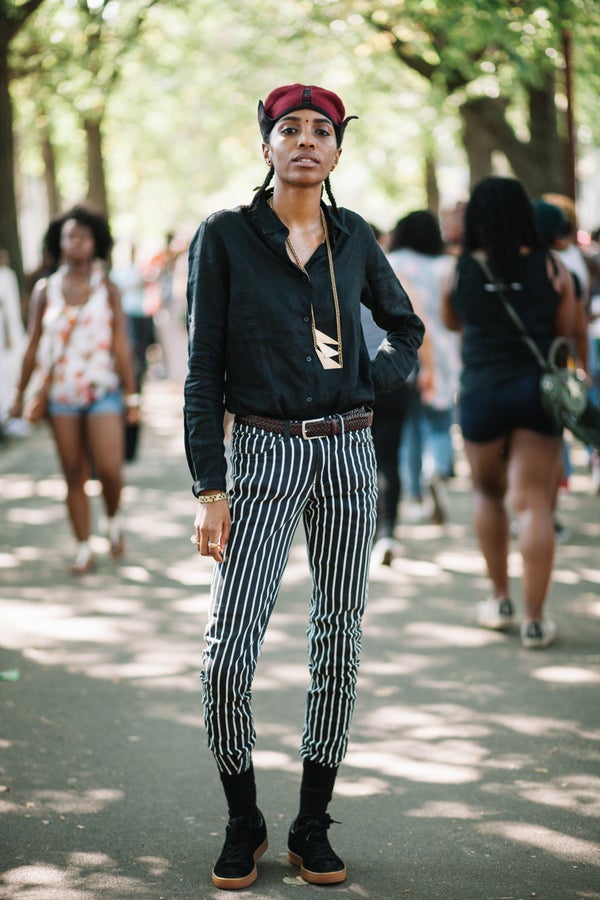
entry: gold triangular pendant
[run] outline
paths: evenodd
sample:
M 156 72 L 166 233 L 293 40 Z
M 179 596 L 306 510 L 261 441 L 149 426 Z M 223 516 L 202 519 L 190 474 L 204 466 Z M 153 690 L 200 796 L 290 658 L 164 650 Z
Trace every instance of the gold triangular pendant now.
M 337 361 L 332 358 L 325 355 L 317 348 L 316 352 L 319 359 L 324 369 L 330 369 L 343 368 Z
M 333 357 L 338 356 L 339 350 L 337 340 L 331 338 L 319 330 L 315 329 L 316 346 L 315 348 L 318 357 L 324 369 L 343 368 Z

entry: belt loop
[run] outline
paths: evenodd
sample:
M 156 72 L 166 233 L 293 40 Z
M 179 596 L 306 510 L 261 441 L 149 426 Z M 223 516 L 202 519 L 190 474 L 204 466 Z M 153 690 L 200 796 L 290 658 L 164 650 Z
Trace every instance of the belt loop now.
M 283 438 L 285 442 L 289 442 L 290 436 L 290 429 L 291 425 L 290 420 L 285 420 L 284 425 L 284 431 Z
M 342 414 L 336 414 L 335 417 L 339 421 L 340 425 L 340 429 L 339 433 L 343 436 L 345 433 L 345 429 L 344 418 Z

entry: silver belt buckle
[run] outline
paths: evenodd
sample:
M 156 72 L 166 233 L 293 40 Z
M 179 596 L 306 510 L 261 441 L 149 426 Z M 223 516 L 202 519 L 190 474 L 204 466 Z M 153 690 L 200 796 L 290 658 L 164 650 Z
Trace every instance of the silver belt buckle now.
M 306 425 L 319 422 L 323 422 L 327 419 L 324 417 L 313 418 L 315 419 L 303 420 L 301 423 L 301 435 L 303 439 L 308 440 L 316 439 L 322 437 L 319 435 L 308 435 L 306 432 Z

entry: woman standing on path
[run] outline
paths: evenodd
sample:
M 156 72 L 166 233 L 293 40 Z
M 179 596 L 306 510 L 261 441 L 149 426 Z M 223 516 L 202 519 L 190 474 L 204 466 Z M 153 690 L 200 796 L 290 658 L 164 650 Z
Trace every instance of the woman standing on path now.
M 225 845 L 212 873 L 213 884 L 226 890 L 247 887 L 258 877 L 255 862 L 267 847 L 266 823 L 257 806 L 252 754 L 256 738 L 251 706 L 251 688 L 256 664 L 298 522 L 303 521 L 313 582 L 308 629 L 310 684 L 300 753 L 303 765 L 299 812 L 288 834 L 288 856 L 307 881 L 318 884 L 343 882 L 347 870 L 326 837 L 331 820 L 327 812 L 339 764 L 345 755 L 354 700 L 376 501 L 375 461 L 370 428 L 373 393 L 395 388 L 405 380 L 414 363 L 424 329 L 365 220 L 335 204 L 328 178 L 339 161 L 346 120 L 342 99 L 324 88 L 295 84 L 276 88 L 258 108 L 267 176 L 251 204 L 211 215 L 200 227 L 191 245 L 188 288 L 189 370 L 185 387 L 186 448 L 198 503 L 194 539 L 200 553 L 216 560 L 202 674 L 206 728 L 227 800 L 229 815 Z M 370 361 L 360 325 L 361 301 L 388 335 L 374 361 Z M 226 492 L 223 422 L 225 408 L 233 414 L 230 489 Z M 324 185 L 331 205 L 321 202 Z
M 89 541 L 91 531 L 89 499 L 85 491 L 91 465 L 102 487 L 111 555 L 117 559 L 124 552 L 124 541 L 119 513 L 122 479 L 124 431 L 123 417 L 126 406 L 128 421 L 137 421 L 139 402 L 125 320 L 116 286 L 107 278 L 105 265 L 112 247 L 112 236 L 103 216 L 77 206 L 52 222 L 45 237 L 49 250 L 61 264 L 55 273 L 37 282 L 32 295 L 27 342 L 20 379 L 11 410 L 14 417 L 22 415 L 25 390 L 30 380 L 42 380 L 48 371 L 52 371 L 48 408 L 48 417 L 67 487 L 66 505 L 78 548 L 71 572 L 82 576 L 94 568 L 94 559 Z M 122 384 L 125 390 L 125 406 L 121 391 Z
M 408 383 L 407 414 L 402 437 L 402 475 L 407 475 L 408 511 L 407 521 L 425 521 L 428 514 L 428 505 L 423 499 L 430 493 L 432 502 L 429 514 L 435 524 L 444 524 L 449 513 L 445 482 L 453 472 L 454 456 L 451 434 L 460 369 L 460 345 L 458 335 L 446 328 L 440 318 L 441 299 L 451 284 L 455 267 L 455 257 L 445 252 L 438 219 L 429 210 L 415 210 L 399 220 L 390 235 L 388 259 L 401 282 L 407 287 L 416 309 L 426 325 L 428 354 L 421 348 L 419 361 L 414 378 Z
M 478 604 L 477 616 L 480 626 L 502 630 L 511 628 L 515 615 L 508 578 L 509 524 L 507 501 L 518 522 L 518 545 L 524 566 L 521 580 L 524 615 L 521 632 L 523 646 L 531 648 L 545 647 L 555 639 L 556 625 L 543 611 L 552 576 L 555 541 L 553 514 L 562 466 L 561 435 L 541 407 L 539 392 L 540 367 L 509 317 L 498 291 L 501 287 L 545 357 L 555 336 L 571 337 L 574 313 L 574 298 L 570 276 L 560 261 L 544 249 L 536 228 L 531 203 L 518 180 L 490 176 L 476 185 L 466 210 L 463 252 L 459 259 L 455 286 L 443 303 L 443 317 L 448 327 L 463 331 L 460 422 L 474 487 L 475 528 L 492 585 L 492 595 Z M 484 273 L 480 260 L 491 269 L 495 283 Z

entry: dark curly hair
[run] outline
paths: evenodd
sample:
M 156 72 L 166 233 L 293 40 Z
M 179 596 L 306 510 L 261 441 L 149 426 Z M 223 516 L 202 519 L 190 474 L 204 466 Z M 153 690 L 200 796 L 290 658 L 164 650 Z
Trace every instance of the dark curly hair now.
M 61 257 L 61 234 L 63 226 L 68 220 L 74 220 L 80 224 L 89 228 L 93 235 L 95 247 L 95 255 L 102 260 L 108 260 L 114 242 L 108 223 L 105 217 L 91 209 L 81 206 L 74 207 L 52 220 L 44 237 L 44 245 L 57 263 Z
M 487 255 L 494 274 L 508 283 L 521 280 L 523 268 L 522 248 L 537 249 L 543 246 L 535 221 L 532 205 L 521 182 L 514 178 L 489 176 L 476 183 L 466 208 L 464 225 L 463 252 L 469 254 L 482 249 Z
M 444 247 L 440 226 L 436 217 L 429 210 L 418 210 L 410 213 L 398 221 L 391 233 L 388 252 L 403 248 L 407 248 L 426 256 L 438 256 L 443 253 Z

